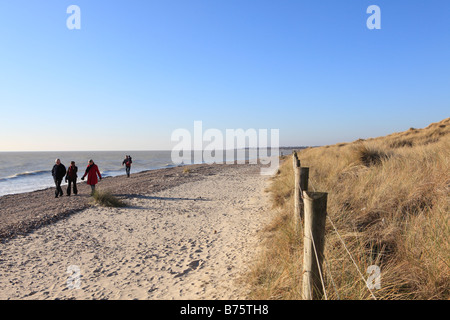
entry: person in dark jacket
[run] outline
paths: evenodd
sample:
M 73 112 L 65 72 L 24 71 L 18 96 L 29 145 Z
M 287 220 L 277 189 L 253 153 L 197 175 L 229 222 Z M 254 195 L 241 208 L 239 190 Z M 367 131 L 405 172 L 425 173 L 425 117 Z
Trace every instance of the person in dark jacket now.
M 125 166 L 127 177 L 130 177 L 130 173 L 131 169 L 132 159 L 130 155 L 126 155 L 125 159 L 123 160 L 122 165 L 126 165 Z
M 71 166 L 68 167 L 67 172 L 65 179 L 66 182 L 68 182 L 67 192 L 67 196 L 70 196 L 71 194 L 71 185 L 73 185 L 73 191 L 74 195 L 77 195 L 77 184 L 76 186 L 77 178 L 77 173 L 78 169 L 76 165 L 75 166 L 75 161 L 71 161 Z
M 55 197 L 56 198 L 58 198 L 58 196 L 63 196 L 63 192 L 61 186 L 62 181 L 66 173 L 66 167 L 61 163 L 60 159 L 56 159 L 52 171 L 52 175 L 56 186 Z
M 92 159 L 88 161 L 88 165 L 85 172 L 86 173 L 82 176 L 81 180 L 85 180 L 84 179 L 87 174 L 87 177 L 88 175 L 87 184 L 91 186 L 91 196 L 94 194 L 95 190 L 95 186 L 98 182 L 98 179 L 102 180 L 102 177 L 99 170 L 97 165 L 96 165 Z

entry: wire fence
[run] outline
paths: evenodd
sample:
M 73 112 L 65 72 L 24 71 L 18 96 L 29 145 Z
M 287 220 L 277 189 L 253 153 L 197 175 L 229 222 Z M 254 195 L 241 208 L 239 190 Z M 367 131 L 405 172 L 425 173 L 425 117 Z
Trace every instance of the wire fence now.
M 314 257 L 317 267 L 317 274 L 313 276 L 320 280 L 320 284 L 323 291 L 323 298 L 327 301 L 329 296 L 327 293 L 326 286 L 323 275 L 323 270 L 321 261 L 325 261 L 326 268 L 333 288 L 338 300 L 340 300 L 340 296 L 335 282 L 333 278 L 329 262 L 324 255 L 320 248 L 316 248 L 316 241 L 311 229 L 306 229 L 303 225 L 302 229 L 304 236 L 304 242 L 307 240 L 311 241 L 314 253 Z M 334 223 L 326 212 L 324 212 L 328 220 L 351 261 L 365 285 L 373 300 L 378 300 L 368 283 L 355 260 L 343 238 Z M 305 203 L 304 191 L 308 190 L 302 190 L 300 186 L 305 184 L 300 183 L 303 177 L 295 180 L 296 182 L 295 187 L 300 189 L 296 194 L 298 194 L 302 204 L 302 211 L 306 210 L 305 209 L 304 201 Z M 296 153 L 294 151 L 293 158 L 294 174 L 299 176 L 300 165 L 300 161 L 299 161 Z M 311 299 L 314 295 L 310 288 L 317 289 L 310 284 L 307 285 L 303 284 L 303 291 L 307 290 L 309 292 L 303 292 L 302 295 Z M 311 178 L 309 184 L 314 193 L 318 193 L 314 185 L 315 181 Z M 311 281 L 310 279 L 304 277 L 302 282 Z M 304 212 L 300 213 L 298 212 L 294 212 L 295 215 L 307 214 Z M 302 218 L 297 223 L 303 224 Z M 323 227 L 323 234 L 325 231 L 325 224 Z M 304 256 L 304 263 L 308 258 Z M 305 275 L 305 264 L 303 274 Z M 305 250 L 305 255 L 307 254 L 307 250 Z M 309 181 L 309 173 L 307 178 Z

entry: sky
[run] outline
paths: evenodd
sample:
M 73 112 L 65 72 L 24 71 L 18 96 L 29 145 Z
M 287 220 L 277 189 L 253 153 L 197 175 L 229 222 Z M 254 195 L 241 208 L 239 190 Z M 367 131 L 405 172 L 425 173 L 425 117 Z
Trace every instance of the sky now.
M 82 0 L 10 1 L 0 0 L 0 151 L 151 150 L 170 150 L 176 143 L 170 139 L 174 131 L 183 127 L 193 133 L 195 121 L 202 121 L 204 129 L 217 129 L 223 132 L 227 129 L 279 129 L 281 146 L 316 146 L 386 135 L 413 127 L 421 128 L 450 116 L 450 0 L 347 0 L 343 1 L 327 0 L 130 0 L 126 1 Z M 369 29 L 366 22 L 371 17 L 366 8 L 376 4 L 381 10 L 380 29 Z M 80 7 L 80 29 L 68 29 L 69 5 Z

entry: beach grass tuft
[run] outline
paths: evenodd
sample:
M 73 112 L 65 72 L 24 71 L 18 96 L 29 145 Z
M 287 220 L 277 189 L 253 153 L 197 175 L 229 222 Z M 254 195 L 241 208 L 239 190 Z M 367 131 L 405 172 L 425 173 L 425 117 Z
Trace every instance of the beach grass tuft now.
M 389 155 L 384 151 L 380 149 L 366 143 L 357 143 L 353 148 L 353 154 L 355 158 L 355 162 L 363 165 L 368 167 L 381 164 L 383 160 L 389 159 Z
M 97 190 L 92 194 L 93 203 L 100 206 L 107 207 L 125 207 L 127 204 L 122 200 L 116 197 L 108 191 Z

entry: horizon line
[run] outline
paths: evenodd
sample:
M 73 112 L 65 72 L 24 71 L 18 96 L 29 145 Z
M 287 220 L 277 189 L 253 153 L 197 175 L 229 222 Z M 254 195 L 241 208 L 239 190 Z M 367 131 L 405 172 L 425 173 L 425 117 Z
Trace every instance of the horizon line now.
M 70 152 L 126 152 L 124 153 L 131 152 L 137 152 L 160 151 L 174 151 L 170 149 L 141 149 L 139 150 L 0 150 L 0 153 L 13 152 Z M 277 149 L 296 149 L 314 147 L 319 147 L 317 146 L 281 146 Z M 217 151 L 237 150 L 260 149 L 271 149 L 271 147 L 263 148 L 254 148 L 244 147 L 246 148 L 223 149 Z M 203 149 L 191 149 L 191 151 L 206 151 Z M 214 150 L 209 150 L 212 151 Z

